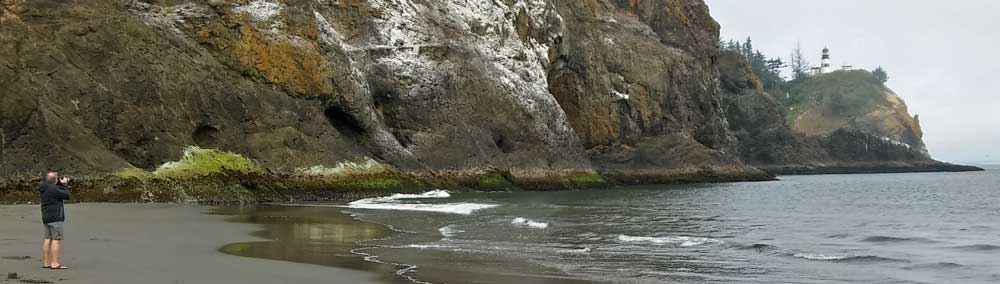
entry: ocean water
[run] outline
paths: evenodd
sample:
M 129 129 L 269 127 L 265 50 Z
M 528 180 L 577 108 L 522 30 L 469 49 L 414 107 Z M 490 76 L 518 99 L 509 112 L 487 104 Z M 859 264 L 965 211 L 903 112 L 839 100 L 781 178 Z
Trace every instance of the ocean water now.
M 270 215 L 285 216 L 284 225 L 296 223 L 294 216 L 349 214 L 352 218 L 338 218 L 338 222 L 305 221 L 319 227 L 298 228 L 308 235 L 274 238 L 266 250 L 247 249 L 235 254 L 340 266 L 359 267 L 386 272 L 385 282 L 440 283 L 921 283 L 1000 283 L 1000 170 L 982 172 L 851 175 L 787 176 L 773 182 L 631 187 L 584 191 L 477 193 L 453 193 L 439 191 L 362 200 L 346 204 L 319 204 L 261 207 Z M 336 232 L 350 232 L 359 226 L 373 232 L 372 236 L 339 240 L 342 253 L 328 261 L 316 260 L 325 245 L 334 246 Z M 346 260 L 383 265 L 375 268 L 361 264 L 345 265 Z M 385 232 L 370 228 L 373 223 L 384 228 Z

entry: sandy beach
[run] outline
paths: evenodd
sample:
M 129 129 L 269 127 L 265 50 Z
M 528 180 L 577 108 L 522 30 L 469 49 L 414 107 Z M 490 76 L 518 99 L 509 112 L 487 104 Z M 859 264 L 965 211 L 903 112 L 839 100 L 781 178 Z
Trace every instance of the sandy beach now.
M 259 229 L 256 225 L 226 222 L 226 216 L 204 214 L 212 208 L 208 206 L 177 204 L 113 204 L 87 203 L 67 205 L 66 238 L 63 243 L 63 263 L 71 269 L 65 270 L 41 269 L 40 248 L 42 229 L 38 205 L 0 205 L 0 282 L 9 283 L 381 283 L 375 273 L 323 266 L 235 256 L 218 252 L 219 248 L 228 243 L 264 240 L 250 235 Z M 19 279 L 8 279 L 9 273 L 16 273 Z

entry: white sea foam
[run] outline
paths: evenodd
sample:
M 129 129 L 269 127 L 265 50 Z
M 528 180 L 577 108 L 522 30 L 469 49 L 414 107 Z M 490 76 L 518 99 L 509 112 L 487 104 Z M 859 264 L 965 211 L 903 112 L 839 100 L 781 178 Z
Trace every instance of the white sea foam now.
M 434 244 L 411 244 L 404 247 L 408 248 L 427 249 L 450 248 L 452 247 L 450 246 Z
M 559 253 L 570 254 L 584 254 L 592 252 L 590 247 L 583 247 L 585 248 L 575 249 L 564 249 L 556 251 Z
M 700 237 L 678 236 L 656 237 L 630 236 L 622 234 L 618 236 L 617 241 L 629 243 L 642 243 L 665 244 L 678 244 L 683 247 L 697 246 L 705 244 L 717 244 L 724 243 L 723 241 L 709 238 Z
M 362 209 L 387 210 L 417 211 L 459 214 L 468 215 L 478 210 L 496 207 L 498 205 L 489 204 L 467 203 L 424 204 L 385 203 L 352 203 L 347 207 L 351 208 Z
M 821 254 L 799 253 L 793 254 L 794 257 L 802 258 L 812 260 L 842 260 L 850 257 L 845 256 L 839 256 L 833 255 L 829 256 Z
M 545 229 L 549 227 L 549 223 L 539 222 L 538 222 L 528 219 L 520 217 L 517 217 L 512 220 L 511 224 L 515 225 L 516 226 L 521 226 L 533 228 L 538 229 Z
M 447 213 L 468 215 L 478 210 L 496 207 L 498 205 L 491 204 L 469 203 L 447 203 L 437 204 L 415 203 L 403 203 L 404 200 L 413 199 L 447 198 L 451 196 L 447 191 L 439 190 L 435 190 L 419 194 L 396 194 L 389 196 L 363 199 L 352 202 L 348 204 L 348 208 L 364 209 L 387 210 L 417 211 Z
M 379 199 L 391 200 L 410 199 L 435 198 L 448 198 L 452 196 L 447 191 L 441 190 L 434 190 L 418 194 L 394 194 L 390 196 L 386 197 L 380 197 Z
M 463 230 L 456 229 L 455 230 L 454 225 L 449 225 L 438 229 L 440 230 L 438 231 L 445 237 L 452 237 L 460 233 L 466 232 Z

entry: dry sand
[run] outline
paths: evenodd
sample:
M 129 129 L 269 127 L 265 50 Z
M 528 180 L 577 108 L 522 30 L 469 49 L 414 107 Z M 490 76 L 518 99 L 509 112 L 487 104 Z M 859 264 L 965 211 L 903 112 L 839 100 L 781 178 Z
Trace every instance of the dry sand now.
M 63 242 L 63 263 L 71 269 L 65 270 L 41 269 L 40 251 L 43 229 L 38 205 L 0 205 L 0 283 L 44 283 L 37 280 L 59 283 L 348 283 L 380 283 L 375 273 L 323 266 L 234 256 L 218 252 L 218 248 L 227 243 L 263 240 L 250 236 L 251 232 L 258 230 L 256 225 L 225 222 L 226 216 L 204 214 L 212 208 L 207 206 L 168 204 L 108 204 L 89 203 L 67 205 L 66 238 Z M 20 279 L 14 280 L 7 279 L 8 273 L 17 273 Z

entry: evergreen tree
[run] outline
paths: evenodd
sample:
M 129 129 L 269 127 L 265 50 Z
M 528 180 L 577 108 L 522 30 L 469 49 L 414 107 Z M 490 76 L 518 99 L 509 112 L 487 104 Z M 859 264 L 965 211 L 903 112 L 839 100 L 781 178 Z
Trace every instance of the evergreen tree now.
M 883 84 L 886 83 L 889 77 L 886 71 L 880 66 L 879 66 L 872 72 L 874 76 L 877 81 Z
M 737 52 L 745 57 L 750 64 L 751 68 L 754 73 L 761 81 L 764 88 L 769 89 L 778 87 L 784 83 L 784 78 L 781 77 L 781 69 L 785 67 L 784 61 L 779 58 L 769 58 L 761 51 L 754 48 L 752 40 L 749 36 L 745 41 L 741 42 L 730 40 L 722 44 L 723 49 Z
M 801 48 L 801 44 L 797 44 L 790 57 L 789 62 L 789 67 L 792 74 L 792 79 L 797 80 L 802 79 L 808 77 L 808 73 L 811 68 L 811 65 L 808 61 L 803 53 Z
M 767 70 L 771 73 L 778 74 L 780 74 L 781 69 L 785 67 L 785 62 L 780 58 L 772 58 L 766 61 L 766 66 Z
M 747 58 L 750 59 L 753 55 L 753 51 L 754 51 L 751 38 L 749 36 L 742 45 L 741 53 Z

